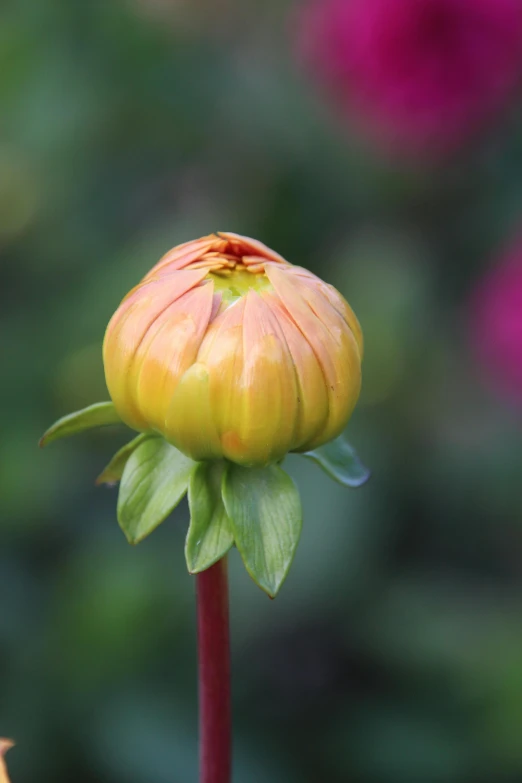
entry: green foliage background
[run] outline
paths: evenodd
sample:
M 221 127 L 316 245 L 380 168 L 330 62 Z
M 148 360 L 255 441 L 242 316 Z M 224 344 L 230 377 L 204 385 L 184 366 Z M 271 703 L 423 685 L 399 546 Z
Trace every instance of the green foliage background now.
M 335 485 L 310 462 L 290 458 L 287 465 L 301 487 L 305 511 L 304 533 L 290 577 L 274 603 L 251 583 L 235 553 L 231 556 L 236 783 L 516 783 L 522 779 L 522 448 L 521 415 L 487 390 L 470 356 L 466 333 L 466 301 L 476 279 L 517 224 L 522 206 L 522 123 L 516 107 L 487 139 L 440 167 L 413 167 L 384 160 L 340 129 L 292 60 L 290 4 L 281 0 L 5 0 L 0 10 L 0 586 L 0 733 L 18 740 L 9 757 L 13 783 L 196 783 L 197 748 L 194 580 L 186 574 L 182 547 L 189 515 L 185 503 L 150 539 L 131 549 L 115 522 L 116 491 L 93 487 L 95 478 L 124 438 L 120 432 L 101 431 L 37 451 L 38 436 L 55 418 L 106 396 L 100 350 L 105 325 L 121 298 L 168 247 L 217 229 L 253 235 L 338 286 L 363 322 L 367 346 L 362 401 L 347 433 L 374 473 L 371 483 L 356 493 Z

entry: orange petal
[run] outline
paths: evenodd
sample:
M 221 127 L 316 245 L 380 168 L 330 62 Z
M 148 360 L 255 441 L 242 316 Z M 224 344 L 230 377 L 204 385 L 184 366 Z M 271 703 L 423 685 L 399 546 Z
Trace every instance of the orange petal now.
M 213 285 L 208 283 L 190 290 L 163 311 L 148 330 L 137 350 L 128 374 L 127 383 L 134 392 L 135 403 L 142 417 L 149 422 L 150 426 L 163 432 L 166 417 L 175 390 L 182 376 L 195 361 L 210 318 L 213 300 Z
M 324 429 L 328 417 L 329 405 L 328 396 L 322 369 L 310 344 L 290 316 L 279 298 L 275 295 L 264 291 L 262 296 L 275 314 L 292 358 L 296 378 L 298 401 L 298 407 L 297 422 L 292 450 L 299 448 L 313 438 L 316 434 Z
M 177 299 L 200 282 L 205 276 L 205 270 L 183 270 L 170 277 L 167 285 L 165 280 L 148 282 L 137 287 L 116 312 L 110 322 L 105 335 L 103 351 L 106 380 L 109 392 L 119 414 L 126 423 L 139 430 L 148 429 L 148 422 L 143 418 L 135 401 L 134 391 L 128 381 L 128 374 L 135 355 L 148 330 L 159 316 Z
M 217 314 L 210 324 L 199 350 L 197 360 L 206 363 L 210 355 L 214 350 L 214 345 L 218 338 L 224 338 L 229 331 L 234 329 L 239 326 L 242 327 L 243 316 L 245 303 L 244 298 L 240 298 Z
M 288 270 L 289 274 L 295 274 L 305 284 L 311 288 L 320 290 L 330 303 L 344 319 L 352 331 L 358 345 L 362 360 L 364 349 L 363 336 L 361 327 L 355 314 L 343 296 L 331 285 L 326 283 L 312 273 L 305 269 L 300 267 L 293 267 Z
M 228 239 L 232 244 L 237 246 L 239 255 L 253 255 L 260 256 L 264 259 L 268 259 L 274 262 L 281 263 L 288 265 L 288 262 L 280 255 L 261 242 L 257 240 L 230 232 L 218 232 L 219 236 Z
M 168 251 L 147 274 L 144 279 L 145 280 L 156 277 L 165 272 L 170 272 L 184 268 L 220 243 L 219 239 L 215 234 L 211 234 L 200 239 L 182 244 L 175 247 Z
M 267 269 L 267 276 L 288 312 L 310 344 L 322 369 L 329 402 L 329 414 L 324 430 L 317 437 L 314 446 L 321 442 L 326 442 L 339 434 L 346 424 L 359 396 L 361 379 L 359 349 L 350 328 L 333 307 L 317 291 L 314 295 L 295 275 L 288 275 L 287 270 L 271 264 Z
M 246 297 L 243 327 L 243 369 L 239 381 L 237 410 L 234 410 L 234 425 L 230 428 L 237 432 L 239 439 L 246 447 L 240 455 L 230 455 L 230 458 L 241 456 L 245 465 L 252 461 L 255 454 L 257 464 L 272 462 L 286 454 L 293 447 L 298 420 L 299 398 L 297 381 L 292 356 L 276 316 L 269 303 L 252 289 Z

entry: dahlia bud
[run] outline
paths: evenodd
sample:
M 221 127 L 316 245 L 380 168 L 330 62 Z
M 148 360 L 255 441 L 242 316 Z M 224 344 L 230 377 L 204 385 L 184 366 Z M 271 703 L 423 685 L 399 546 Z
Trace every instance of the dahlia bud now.
M 130 543 L 139 543 L 164 521 L 187 493 L 190 515 L 185 550 L 188 571 L 196 574 L 209 568 L 236 546 L 251 577 L 268 595 L 275 597 L 288 573 L 301 534 L 302 512 L 298 489 L 278 463 L 290 451 L 303 453 L 343 486 L 360 487 L 370 476 L 351 446 L 340 437 L 358 399 L 361 384 L 362 334 L 356 317 L 340 293 L 306 270 L 294 266 L 259 242 L 232 233 L 219 233 L 179 246 L 168 252 L 124 299 L 107 327 L 103 349 L 106 378 L 112 401 L 97 403 L 58 420 L 41 438 L 41 445 L 96 427 L 125 423 L 141 433 L 118 451 L 101 474 L 96 483 L 119 484 L 117 519 Z
M 307 452 L 339 436 L 357 403 L 361 384 L 362 332 L 353 311 L 338 292 L 305 269 L 294 266 L 258 241 L 230 233 L 217 233 L 177 247 L 168 252 L 123 300 L 106 330 L 103 353 L 107 385 L 117 413 L 126 424 L 141 432 L 159 434 L 193 461 L 224 459 L 245 466 L 263 466 L 279 461 L 288 451 Z

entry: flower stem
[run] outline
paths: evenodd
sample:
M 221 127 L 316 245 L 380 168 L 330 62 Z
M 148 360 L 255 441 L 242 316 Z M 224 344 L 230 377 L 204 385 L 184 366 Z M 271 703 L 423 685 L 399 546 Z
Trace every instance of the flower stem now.
M 224 558 L 209 569 L 197 575 L 197 608 L 199 664 L 200 776 L 200 783 L 231 783 L 231 711 L 230 688 L 230 652 L 227 562 Z

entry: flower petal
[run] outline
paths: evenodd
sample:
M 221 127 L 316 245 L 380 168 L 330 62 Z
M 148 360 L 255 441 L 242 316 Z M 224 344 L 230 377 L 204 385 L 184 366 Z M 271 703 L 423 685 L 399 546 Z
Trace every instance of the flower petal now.
M 141 342 L 157 318 L 181 296 L 200 282 L 205 276 L 205 270 L 185 270 L 179 272 L 169 280 L 169 285 L 164 281 L 158 282 L 152 281 L 139 286 L 126 298 L 109 323 L 105 336 L 103 350 L 106 380 L 110 395 L 122 419 L 133 428 L 143 430 L 150 428 L 147 420 L 143 418 L 134 398 L 134 394 L 128 379 L 130 368 Z
M 243 342 L 244 362 L 240 383 L 237 415 L 239 437 L 242 442 L 248 444 L 248 451 L 258 456 L 257 464 L 272 462 L 286 454 L 293 446 L 298 421 L 299 395 L 293 360 L 283 333 L 274 314 L 266 300 L 252 289 L 246 296 L 243 330 Z
M 208 283 L 190 290 L 174 302 L 159 316 L 148 330 L 137 351 L 130 367 L 127 382 L 131 389 L 135 389 L 135 401 L 140 413 L 153 428 L 163 429 L 174 391 L 183 375 L 195 361 L 201 343 L 210 320 L 213 301 L 213 285 Z
M 292 360 L 280 329 L 269 308 L 255 291 L 250 291 L 246 296 L 216 319 L 216 335 L 209 334 L 207 343 L 200 352 L 200 359 L 206 364 L 209 373 L 211 402 L 224 456 L 242 465 L 267 464 L 283 456 L 291 446 L 297 418 L 297 390 Z
M 257 240 L 234 233 L 230 232 L 219 232 L 219 237 L 225 238 L 230 241 L 233 245 L 237 246 L 237 251 L 239 255 L 249 255 L 260 256 L 271 261 L 288 265 L 290 264 L 283 257 L 261 242 Z
M 209 396 L 212 415 L 222 448 L 225 437 L 229 433 L 237 411 L 238 380 L 241 375 L 243 364 L 243 317 L 245 306 L 245 298 L 241 298 L 218 315 L 210 325 L 198 353 L 198 359 L 207 369 L 209 376 Z
M 329 406 L 328 395 L 322 369 L 310 344 L 288 313 L 278 296 L 264 291 L 262 295 L 274 313 L 291 355 L 297 384 L 298 405 L 297 420 L 292 450 L 297 449 L 308 442 L 324 429 L 328 416 Z
M 345 426 L 359 396 L 361 380 L 359 349 L 350 328 L 337 312 L 319 293 L 311 295 L 310 289 L 295 276 L 288 275 L 286 270 L 274 265 L 269 265 L 266 272 L 269 279 L 288 312 L 312 347 L 323 372 L 329 403 L 328 419 L 324 429 L 306 448 L 310 449 L 337 436 Z
M 185 454 L 197 461 L 217 459 L 223 455 L 220 440 L 216 426 L 210 398 L 210 385 L 209 372 L 206 366 L 200 362 L 196 362 L 183 375 L 173 395 L 165 417 L 164 435 L 169 441 Z
M 186 268 L 191 263 L 197 260 L 208 251 L 213 249 L 219 239 L 215 234 L 211 234 L 200 239 L 182 244 L 173 248 L 165 254 L 147 274 L 144 279 L 145 280 L 156 278 L 166 272 L 170 272 Z
M 352 331 L 358 345 L 362 360 L 364 351 L 363 336 L 360 324 L 354 312 L 342 295 L 331 285 L 326 283 L 315 275 L 304 268 L 300 267 L 291 267 L 288 271 L 289 274 L 297 276 L 303 283 L 316 290 L 320 290 L 321 292 L 344 319 Z

